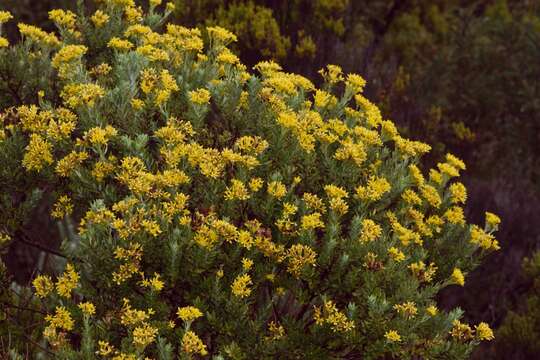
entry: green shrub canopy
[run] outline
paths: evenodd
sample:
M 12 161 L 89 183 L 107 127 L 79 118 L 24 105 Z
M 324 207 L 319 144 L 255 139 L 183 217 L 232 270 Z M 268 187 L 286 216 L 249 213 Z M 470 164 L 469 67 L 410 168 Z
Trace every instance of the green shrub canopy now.
M 2 204 L 4 213 L 12 190 L 26 193 L 27 199 L 17 211 L 1 220 L 2 242 L 7 242 L 24 222 L 19 216 L 40 199 L 55 198 L 49 214 L 63 224 L 77 221 L 75 236 L 66 238 L 61 248 L 69 260 L 62 275 L 38 275 L 33 282 L 36 304 L 47 314 L 36 340 L 45 339 L 47 349 L 60 358 L 161 359 L 211 357 L 215 359 L 279 358 L 310 359 L 341 358 L 465 358 L 480 341 L 494 338 L 491 330 L 485 322 L 472 327 L 459 321 L 462 311 L 439 311 L 434 298 L 441 289 L 452 284 L 463 285 L 465 277 L 482 256 L 499 247 L 493 236 L 500 220 L 488 212 L 485 227 L 467 224 L 462 207 L 468 195 L 464 186 L 455 180 L 466 164 L 451 154 L 425 177 L 420 169 L 419 158 L 431 149 L 427 144 L 402 138 L 391 120 L 384 120 L 377 107 L 361 94 L 366 83 L 360 75 L 343 73 L 337 65 L 321 69 L 325 85 L 319 90 L 305 77 L 285 72 L 275 62 L 260 62 L 251 73 L 227 47 L 237 36 L 220 27 L 209 27 L 204 31 L 164 23 L 173 6 L 153 0 L 146 14 L 130 0 L 97 1 L 99 10 L 89 16 L 56 9 L 49 14 L 58 27 L 58 35 L 19 23 L 22 41 L 11 47 L 1 38 L 2 51 L 24 55 L 28 62 L 38 62 L 46 85 L 39 90 L 35 103 L 3 110 L 0 137 L 0 161 L 11 175 Z M 1 13 L 0 22 L 9 20 L 8 13 Z

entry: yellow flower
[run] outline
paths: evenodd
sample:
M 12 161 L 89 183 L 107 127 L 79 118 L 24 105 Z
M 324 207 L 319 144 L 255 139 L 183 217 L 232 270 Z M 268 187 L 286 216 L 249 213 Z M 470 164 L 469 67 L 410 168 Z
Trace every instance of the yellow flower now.
M 231 42 L 233 42 L 237 41 L 237 39 L 236 35 L 235 35 L 229 31 L 221 27 L 216 26 L 214 27 L 207 27 L 207 31 L 210 38 L 218 42 L 225 44 L 225 45 Z
M 316 212 L 308 215 L 304 215 L 301 220 L 301 225 L 302 229 L 306 230 L 310 230 L 318 228 L 324 228 L 324 224 L 322 220 L 320 219 L 321 215 L 320 213 Z
M 204 105 L 209 103 L 211 96 L 210 92 L 208 90 L 204 89 L 196 89 L 198 90 L 190 91 L 189 93 L 189 97 L 191 102 L 198 105 Z
M 348 197 L 348 193 L 347 192 L 344 188 L 340 187 L 330 184 L 331 185 L 326 185 L 325 184 L 324 189 L 326 193 L 329 198 L 335 198 L 339 199 Z
M 54 34 L 50 34 L 37 27 L 21 23 L 19 23 L 18 26 L 20 33 L 24 36 L 36 42 L 44 44 L 44 45 L 53 47 L 57 46 L 61 43 Z
M 469 325 L 461 323 L 459 320 L 454 320 L 453 323 L 453 327 L 451 331 L 450 332 L 451 336 L 459 340 L 464 341 L 471 340 L 473 337 L 473 331 Z
M 331 84 L 335 84 L 339 82 L 344 80 L 342 69 L 340 66 L 336 65 L 329 64 L 324 68 L 319 70 L 318 72 L 324 79 L 327 83 Z
M 250 275 L 248 274 L 241 274 L 236 277 L 231 286 L 232 292 L 235 296 L 242 298 L 244 297 L 248 297 L 251 293 L 252 289 L 248 287 L 253 284 Z
M 454 269 L 451 276 L 452 281 L 457 284 L 461 286 L 464 286 L 465 280 L 465 278 L 462 272 L 459 268 L 454 268 Z
M 382 196 L 391 190 L 391 184 L 384 178 L 371 177 L 368 181 L 367 186 L 358 186 L 356 189 L 356 197 L 362 200 L 373 201 L 381 200 Z
M 285 335 L 285 331 L 284 327 L 280 324 L 279 325 L 277 324 L 273 321 L 271 321 L 268 325 L 268 330 L 270 333 L 270 335 L 266 337 L 269 340 L 278 340 L 284 337 Z
M 76 15 L 72 12 L 68 10 L 69 11 L 65 11 L 60 9 L 57 9 L 49 11 L 49 19 L 56 23 L 59 27 L 64 27 L 68 29 L 73 29 L 75 26 L 76 19 Z
M 402 194 L 402 199 L 409 204 L 414 205 L 421 205 L 422 203 L 422 199 L 420 198 L 416 192 L 411 189 L 406 189 Z
M 483 322 L 482 322 L 475 326 L 476 332 L 476 336 L 479 340 L 483 341 L 484 340 L 490 341 L 494 339 L 494 335 L 492 330 L 487 323 Z
M 53 283 L 50 277 L 46 275 L 38 275 L 33 281 L 32 283 L 35 289 L 37 297 L 43 298 L 46 297 L 49 293 L 53 291 L 54 287 Z
M 12 19 L 13 17 L 11 13 L 7 11 L 0 11 L 0 24 L 2 24 Z
M 398 249 L 394 247 L 390 247 L 388 250 L 388 253 L 391 259 L 392 258 L 394 261 L 399 262 L 405 260 L 405 256 L 403 252 Z
M 0 48 L 7 47 L 9 46 L 9 41 L 5 38 L 0 36 Z
M 501 219 L 496 215 L 490 212 L 485 212 L 486 222 L 487 226 L 490 228 L 496 229 L 501 222 Z
M 166 5 L 166 11 L 169 12 L 173 12 L 175 9 L 175 4 L 171 2 L 167 2 Z
M 462 203 L 460 204 L 465 204 L 467 197 L 467 192 L 466 188 L 462 183 L 458 182 L 457 183 L 453 183 L 449 188 L 452 203 L 457 204 Z
M 183 335 L 181 343 L 183 351 L 189 354 L 199 354 L 202 356 L 208 355 L 207 354 L 206 344 L 205 346 L 202 341 L 194 332 L 189 330 Z
M 348 74 L 346 82 L 347 87 L 349 87 L 355 95 L 362 92 L 366 84 L 366 80 L 361 76 L 357 74 L 351 73 L 352 74 Z
M 53 163 L 52 149 L 52 145 L 47 141 L 43 139 L 40 135 L 36 134 L 31 134 L 30 138 L 30 142 L 26 148 L 25 154 L 23 158 L 22 165 L 28 170 L 34 170 L 38 171 L 42 170 L 44 166 Z
M 354 329 L 355 325 L 353 320 L 349 320 L 346 315 L 339 311 L 333 301 L 328 300 L 323 303 L 322 308 L 318 306 L 314 306 L 314 320 L 317 325 L 322 325 L 326 324 L 330 325 L 334 332 L 346 332 L 350 331 Z
M 3 245 L 11 240 L 11 236 L 10 235 L 6 233 L 0 232 L 0 246 Z
M 479 246 L 484 249 L 488 250 L 489 249 L 496 250 L 500 249 L 497 241 L 492 234 L 487 233 L 476 225 L 472 225 L 470 235 L 470 242 Z
M 153 291 L 158 292 L 162 290 L 164 286 L 164 282 L 160 279 L 160 274 L 156 273 L 155 272 L 153 277 L 149 279 L 143 278 L 141 281 L 141 285 L 145 287 L 151 288 Z
M 74 322 L 69 311 L 63 306 L 58 306 L 55 310 L 55 315 L 47 315 L 45 319 L 49 322 L 49 326 L 53 328 L 59 328 L 68 331 L 72 330 L 74 326 Z
M 66 216 L 70 215 L 72 212 L 74 207 L 69 197 L 65 195 L 62 195 L 54 205 L 53 211 L 51 212 L 51 216 L 54 218 L 58 219 L 62 219 Z
M 395 304 L 393 307 L 394 311 L 395 310 L 406 318 L 409 319 L 413 318 L 417 313 L 417 308 L 415 303 L 410 301 L 402 304 Z
M 99 28 L 106 24 L 109 20 L 109 16 L 102 11 L 100 10 L 98 10 L 92 15 L 91 20 L 94 24 L 96 28 Z
M 460 159 L 453 155 L 449 153 L 447 154 L 446 155 L 446 160 L 450 165 L 459 170 L 466 170 L 466 166 L 464 162 Z
M 85 105 L 91 108 L 95 105 L 96 100 L 101 98 L 106 94 L 103 88 L 97 84 L 91 83 L 82 84 L 70 83 L 64 87 L 60 94 L 61 97 L 66 105 L 73 109 L 81 105 Z
M 156 336 L 158 332 L 158 329 L 144 322 L 142 325 L 136 327 L 133 331 L 133 342 L 136 347 L 140 349 L 144 349 L 146 347 L 155 340 Z
M 372 220 L 368 219 L 364 219 L 362 222 L 362 229 L 360 237 L 360 241 L 363 243 L 373 241 L 377 239 L 381 236 L 382 232 L 382 228 Z
M 438 312 L 438 310 L 436 306 L 432 305 L 431 305 L 426 308 L 426 312 L 431 316 L 435 316 Z
M 242 267 L 244 271 L 249 271 L 252 267 L 254 263 L 253 260 L 247 258 L 243 258 L 242 261 Z
M 465 223 L 465 219 L 464 215 L 463 210 L 461 207 L 457 206 L 453 206 L 445 212 L 444 216 L 448 221 L 448 222 L 453 224 L 464 225 Z
M 261 178 L 255 177 L 257 178 L 252 178 L 249 182 L 248 186 L 252 192 L 256 192 L 261 189 L 264 183 L 264 182 Z
M 247 189 L 242 181 L 236 179 L 232 179 L 231 181 L 231 185 L 226 189 L 224 198 L 226 199 L 224 200 L 245 200 L 249 199 L 250 196 Z
M 436 272 L 437 268 L 433 262 L 428 267 L 423 261 L 419 261 L 409 265 L 408 267 L 411 271 L 414 276 L 421 282 L 431 282 Z
M 107 45 L 110 48 L 120 51 L 129 51 L 134 45 L 129 40 L 121 39 L 117 37 L 112 37 L 114 38 L 111 38 Z
M 62 275 L 57 279 L 56 285 L 56 289 L 58 294 L 63 297 L 69 298 L 71 295 L 71 291 L 77 287 L 79 279 L 79 274 L 75 270 L 72 264 L 67 264 L 66 269 Z
M 144 219 L 141 223 L 141 227 L 149 234 L 154 237 L 157 237 L 162 231 L 159 224 L 154 220 L 152 220 Z
M 307 266 L 315 266 L 316 262 L 316 252 L 310 247 L 306 245 L 300 244 L 294 244 L 287 251 L 288 266 L 287 271 L 296 277 L 299 277 L 302 270 Z
M 90 302 L 82 302 L 84 303 L 79 303 L 78 306 L 81 310 L 85 316 L 89 317 L 95 314 L 95 306 Z
M 154 314 L 153 308 L 149 308 L 147 311 L 132 309 L 132 308 L 128 299 L 123 298 L 123 303 L 122 312 L 120 316 L 120 320 L 122 325 L 127 326 L 131 326 L 143 323 L 148 320 L 150 316 Z
M 186 322 L 191 322 L 196 319 L 203 316 L 203 314 L 198 308 L 191 306 L 188 306 L 184 307 L 178 308 L 177 312 L 177 316 L 181 319 Z
M 396 330 L 390 330 L 386 332 L 384 336 L 390 342 L 399 342 L 401 341 L 401 337 Z
M 54 68 L 58 69 L 60 78 L 67 78 L 77 69 L 77 65 L 88 50 L 87 46 L 80 45 L 66 45 L 57 52 L 53 58 L 51 63 Z
M 94 127 L 85 132 L 83 139 L 87 141 L 93 146 L 106 146 L 110 139 L 116 136 L 118 132 L 115 128 L 108 124 L 105 128 L 98 127 Z
M 442 202 L 441 198 L 437 189 L 434 187 L 430 185 L 423 185 L 420 189 L 422 195 L 427 202 L 432 206 L 436 208 L 439 208 Z
M 108 341 L 99 340 L 98 343 L 99 348 L 97 352 L 96 350 L 96 354 L 103 356 L 106 356 L 112 354 L 114 350 L 114 347 L 107 342 Z
M 283 198 L 287 193 L 287 191 L 285 185 L 279 181 L 273 181 L 269 183 L 268 184 L 268 194 L 279 199 Z

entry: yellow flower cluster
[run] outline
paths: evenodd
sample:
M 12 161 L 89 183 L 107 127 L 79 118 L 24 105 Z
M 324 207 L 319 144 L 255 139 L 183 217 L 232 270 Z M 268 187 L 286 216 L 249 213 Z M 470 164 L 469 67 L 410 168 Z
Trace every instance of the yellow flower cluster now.
M 109 20 L 110 19 L 109 15 L 108 15 L 101 10 L 98 10 L 92 15 L 91 20 L 97 29 L 98 28 L 103 27 Z
M 241 274 L 236 277 L 231 286 L 232 291 L 233 295 L 234 295 L 241 298 L 247 297 L 251 294 L 252 290 L 250 287 L 253 283 L 252 284 L 251 276 L 248 274 Z
M 56 289 L 58 294 L 63 297 L 69 298 L 73 289 L 75 289 L 78 285 L 79 278 L 79 274 L 75 270 L 72 264 L 67 264 L 64 272 L 57 280 L 56 285 Z
M 181 341 L 182 351 L 189 354 L 198 354 L 204 356 L 208 354 L 206 347 L 200 338 L 192 331 L 188 329 L 183 336 Z
M 326 193 L 329 198 L 329 204 L 331 209 L 340 215 L 344 215 L 348 210 L 348 205 L 344 199 L 348 197 L 347 191 L 341 187 L 336 186 L 331 184 L 332 185 L 325 185 L 324 189 Z
M 410 301 L 400 304 L 394 304 L 393 309 L 406 318 L 409 319 L 413 318 L 417 313 L 418 311 L 415 303 Z
M 317 325 L 322 325 L 326 324 L 330 325 L 334 332 L 347 332 L 352 330 L 355 328 L 355 324 L 353 320 L 349 320 L 346 315 L 339 311 L 336 306 L 330 299 L 324 302 L 322 308 L 314 305 L 314 320 Z
M 41 298 L 44 298 L 54 290 L 54 285 L 51 278 L 47 275 L 38 275 L 33 281 L 32 283 L 35 289 L 36 295 Z
M 211 96 L 210 92 L 206 89 L 198 89 L 189 92 L 189 97 L 191 102 L 198 105 L 205 105 L 209 103 Z
M 321 214 L 317 212 L 308 215 L 304 215 L 301 220 L 301 226 L 303 230 L 307 230 L 307 231 L 319 228 L 324 228 L 325 226 L 324 222 L 321 219 Z
M 382 233 L 382 229 L 380 225 L 376 224 L 373 220 L 369 219 L 364 219 L 362 222 L 362 228 L 360 238 L 361 243 L 365 243 L 376 240 L 380 237 Z
M 181 319 L 186 322 L 191 322 L 196 319 L 204 315 L 202 313 L 198 308 L 191 306 L 188 306 L 184 307 L 178 308 L 177 312 L 177 316 Z
M 128 248 L 117 247 L 114 253 L 116 259 L 124 262 L 117 271 L 113 272 L 112 276 L 113 282 L 119 285 L 129 279 L 135 274 L 139 272 L 139 265 L 143 255 L 142 250 L 142 246 L 137 243 L 131 243 Z
M 287 271 L 296 277 L 300 276 L 302 270 L 307 266 L 315 266 L 316 262 L 316 254 L 314 250 L 310 247 L 306 245 L 300 244 L 294 244 L 288 249 L 286 254 L 288 262 L 288 266 Z
M 386 332 L 384 336 L 390 342 L 399 342 L 401 341 L 401 337 L 397 331 L 393 330 L 390 330 Z
M 408 267 L 411 271 L 414 276 L 421 282 L 431 282 L 436 272 L 437 268 L 434 263 L 430 263 L 428 267 L 423 261 L 417 261 L 419 262 L 411 263 Z
M 454 268 L 451 276 L 451 280 L 456 284 L 461 285 L 459 286 L 464 286 L 465 280 L 465 278 L 462 272 L 459 268 Z
M 54 315 L 47 315 L 45 319 L 49 322 L 48 328 L 54 328 L 63 329 L 69 331 L 73 329 L 74 325 L 74 321 L 71 316 L 70 312 L 63 306 L 58 306 L 60 307 L 56 307 Z
M 22 164 L 28 171 L 34 170 L 38 171 L 42 170 L 44 166 L 49 165 L 53 163 L 52 146 L 48 141 L 43 139 L 39 134 L 31 134 L 30 141 L 26 149 L 25 154 L 23 158 Z
M 83 303 L 79 303 L 78 306 L 82 312 L 84 316 L 85 316 L 89 317 L 94 315 L 95 313 L 95 305 L 90 302 L 81 302 Z
M 73 12 L 69 11 L 65 11 L 60 9 L 57 9 L 49 11 L 49 19 L 56 23 L 59 27 L 69 29 L 74 29 L 76 21 L 76 16 Z
M 281 339 L 285 336 L 285 330 L 283 326 L 273 321 L 269 321 L 271 322 L 268 325 L 268 330 L 271 334 L 265 338 L 268 340 L 273 341 Z
M 11 13 L 7 11 L 0 11 L 0 25 L 7 22 L 12 19 L 13 19 L 13 17 Z
M 379 200 L 387 193 L 391 190 L 391 184 L 385 178 L 379 177 L 371 177 L 368 181 L 367 186 L 358 186 L 356 189 L 356 197 L 361 200 L 373 202 Z
M 224 196 L 225 200 L 245 200 L 249 199 L 250 196 L 248 191 L 246 187 L 242 181 L 236 179 L 232 179 L 231 181 L 231 185 L 226 189 Z
M 153 101 L 158 107 L 168 101 L 173 92 L 180 90 L 175 80 L 168 70 L 164 69 L 158 74 L 154 68 L 147 68 L 142 71 L 140 81 L 141 81 L 140 86 L 144 94 L 154 96 Z
M 116 37 L 112 37 L 109 41 L 107 45 L 110 48 L 120 51 L 128 51 L 135 46 L 135 45 L 128 40 L 127 40 Z
M 70 198 L 66 195 L 62 195 L 54 205 L 51 214 L 52 217 L 58 219 L 62 219 L 66 216 L 70 215 L 72 212 L 74 207 L 72 202 Z
M 59 160 L 56 166 L 55 171 L 59 176 L 63 177 L 67 177 L 79 166 L 87 159 L 89 158 L 89 154 L 86 151 L 80 152 L 73 151 L 67 155 L 63 158 Z
M 496 250 L 500 249 L 498 242 L 492 234 L 486 232 L 482 229 L 476 225 L 472 225 L 470 232 L 470 242 L 477 245 L 482 248 L 487 250 L 491 249 Z
M 37 27 L 30 25 L 19 23 L 18 26 L 21 35 L 36 42 L 36 43 L 50 47 L 55 47 L 61 44 L 56 36 L 52 33 L 48 33 Z
M 133 309 L 128 299 L 124 298 L 123 301 L 122 311 L 120 317 L 120 321 L 122 325 L 130 327 L 143 323 L 144 324 L 148 319 L 149 321 L 150 316 L 154 315 L 154 312 L 152 308 L 150 308 L 146 311 Z
M 94 127 L 90 129 L 84 133 L 83 139 L 87 142 L 92 146 L 106 146 L 110 139 L 116 136 L 118 132 L 112 125 L 108 125 L 104 128 L 98 127 Z
M 73 109 L 83 105 L 91 108 L 95 105 L 96 101 L 103 97 L 105 95 L 105 91 L 100 85 L 93 83 L 70 83 L 65 86 L 62 91 L 60 95 L 64 101 L 65 105 Z
M 140 281 L 140 285 L 144 287 L 149 288 L 154 291 L 157 292 L 161 291 L 164 287 L 165 285 L 161 278 L 160 274 L 154 272 L 154 276 L 148 279 L 144 278 L 144 273 L 141 273 L 142 280 Z

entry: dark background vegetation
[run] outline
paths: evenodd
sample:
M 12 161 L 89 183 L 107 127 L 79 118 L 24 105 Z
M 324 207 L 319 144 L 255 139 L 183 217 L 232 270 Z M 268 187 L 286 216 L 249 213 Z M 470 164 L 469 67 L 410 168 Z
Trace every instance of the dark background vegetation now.
M 496 340 L 479 348 L 473 357 L 480 359 L 527 359 L 540 357 L 540 256 L 533 256 L 540 243 L 540 214 L 538 210 L 540 183 L 540 0 L 290 0 L 175 0 L 176 9 L 170 21 L 187 26 L 221 25 L 234 31 L 239 37 L 237 51 L 244 63 L 251 65 L 265 59 L 274 59 L 288 71 L 301 73 L 314 80 L 320 79 L 317 71 L 328 63 L 340 65 L 347 72 L 357 72 L 368 80 L 367 97 L 380 106 L 384 117 L 394 120 L 407 136 L 430 143 L 434 148 L 425 165 L 430 166 L 449 151 L 463 158 L 469 167 L 463 178 L 469 190 L 467 213 L 470 222 L 483 224 L 485 209 L 500 215 L 503 220 L 498 237 L 502 250 L 491 256 L 473 273 L 468 275 L 465 288 L 450 287 L 440 295 L 440 303 L 447 308 L 460 305 L 466 312 L 466 320 L 476 323 L 486 321 L 496 329 Z M 32 234 L 39 234 L 45 224 L 34 224 L 26 234 L 12 244 L 6 257 L 9 272 L 20 282 L 28 281 L 43 246 L 54 248 L 60 239 L 53 224 L 51 234 L 32 239 Z M 6 26 L 11 42 L 17 41 L 16 22 L 34 23 L 50 31 L 54 28 L 47 18 L 48 9 L 74 6 L 74 2 L 65 0 L 2 0 L 0 7 L 13 13 L 16 20 Z M 4 108 L 33 100 L 35 96 L 13 72 L 13 64 L 0 66 L 0 106 Z

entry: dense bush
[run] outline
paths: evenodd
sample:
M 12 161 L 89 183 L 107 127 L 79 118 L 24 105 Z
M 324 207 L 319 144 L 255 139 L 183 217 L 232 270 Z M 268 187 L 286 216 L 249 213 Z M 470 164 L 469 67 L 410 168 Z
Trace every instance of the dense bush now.
M 56 10 L 49 13 L 58 28 L 57 34 L 19 23 L 22 41 L 12 47 L 2 40 L 1 55 L 35 76 L 18 85 L 27 93 L 22 104 L 3 109 L 0 137 L 1 192 L 1 247 L 20 240 L 33 221 L 32 212 L 43 206 L 57 222 L 64 240 L 58 257 L 66 257 L 61 273 L 36 275 L 32 290 L 14 285 L 2 288 L 3 315 L 1 333 L 11 357 L 52 354 L 63 359 L 105 357 L 119 359 L 212 357 L 216 359 L 273 358 L 465 358 L 480 341 L 494 338 L 490 327 L 484 322 L 471 326 L 461 322 L 462 310 L 440 311 L 434 299 L 442 288 L 464 284 L 465 277 L 485 254 L 500 248 L 493 235 L 501 220 L 487 212 L 485 226 L 467 224 L 462 209 L 468 196 L 465 187 L 455 180 L 466 165 L 451 153 L 424 177 L 418 159 L 431 149 L 426 143 L 405 139 L 362 93 L 366 82 L 357 74 L 344 75 L 339 67 L 330 65 L 320 71 L 324 81 L 320 90 L 305 77 L 283 71 L 275 62 L 258 62 L 252 74 L 227 47 L 237 36 L 218 26 L 202 30 L 163 23 L 174 6 L 153 0 L 146 14 L 130 0 L 98 1 L 98 11 L 87 15 Z M 9 13 L 0 13 L 1 22 L 9 20 Z

